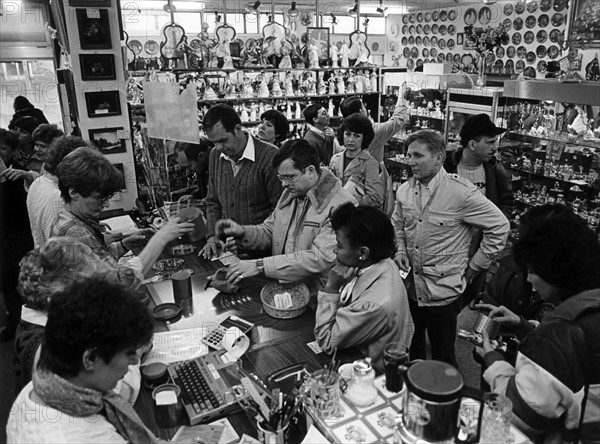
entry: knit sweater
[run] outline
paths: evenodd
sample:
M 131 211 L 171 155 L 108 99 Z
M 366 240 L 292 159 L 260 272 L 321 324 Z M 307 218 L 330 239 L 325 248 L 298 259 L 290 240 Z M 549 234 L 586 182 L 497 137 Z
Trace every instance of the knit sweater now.
M 270 214 L 276 206 L 282 191 L 281 183 L 277 176 L 277 172 L 272 164 L 273 158 L 278 151 L 276 147 L 253 137 L 255 152 L 255 160 L 242 159 L 239 172 L 234 178 L 231 162 L 221 157 L 221 152 L 215 149 L 210 152 L 209 159 L 209 177 L 208 194 L 206 200 L 208 233 L 214 233 L 214 228 L 217 220 L 224 218 L 230 218 L 238 223 L 252 225 L 262 223 Z

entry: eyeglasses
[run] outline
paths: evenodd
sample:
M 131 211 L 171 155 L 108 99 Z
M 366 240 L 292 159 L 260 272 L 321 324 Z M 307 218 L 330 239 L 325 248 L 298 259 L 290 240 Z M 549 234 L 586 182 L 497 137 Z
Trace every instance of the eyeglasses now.
M 277 175 L 278 178 L 282 183 L 291 184 L 297 180 L 305 171 L 305 169 L 301 169 L 301 170 L 294 174 L 290 176 Z
M 111 199 L 115 196 L 116 193 L 113 193 L 113 194 L 103 197 L 96 195 L 89 195 L 98 202 L 100 202 L 104 205 L 105 204 Z

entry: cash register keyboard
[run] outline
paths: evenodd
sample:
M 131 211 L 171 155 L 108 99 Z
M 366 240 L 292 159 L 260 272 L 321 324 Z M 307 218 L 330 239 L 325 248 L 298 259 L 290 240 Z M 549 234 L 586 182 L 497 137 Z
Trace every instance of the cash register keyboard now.
M 214 364 L 204 357 L 200 357 L 190 361 L 179 362 L 169 365 L 169 372 L 173 380 L 181 389 L 181 400 L 192 425 L 217 419 L 238 408 L 234 398 L 229 392 L 229 388 Z

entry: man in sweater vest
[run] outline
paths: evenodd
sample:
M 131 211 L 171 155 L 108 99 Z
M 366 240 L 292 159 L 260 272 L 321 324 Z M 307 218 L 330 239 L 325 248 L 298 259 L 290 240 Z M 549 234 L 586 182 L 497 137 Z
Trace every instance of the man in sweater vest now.
M 268 217 L 275 207 L 282 191 L 281 184 L 272 166 L 273 158 L 278 151 L 275 146 L 261 141 L 244 131 L 239 117 L 233 108 L 224 104 L 218 104 L 211 108 L 204 117 L 203 124 L 208 140 L 216 146 L 209 154 L 209 179 L 206 203 L 208 236 L 207 243 L 201 254 L 206 258 L 212 258 L 223 244 L 214 234 L 216 220 L 223 219 L 231 219 L 241 224 L 258 224 Z
M 317 150 L 304 139 L 294 139 L 286 141 L 273 160 L 273 167 L 285 188 L 273 213 L 259 225 L 242 225 L 228 219 L 217 222 L 216 230 L 224 236 L 234 238 L 237 246 L 246 249 L 261 249 L 270 248 L 272 256 L 254 261 L 244 260 L 228 268 L 227 279 L 231 284 L 239 284 L 243 278 L 261 275 L 285 283 L 304 281 L 312 288 L 323 288 L 331 267 L 336 259 L 336 237 L 330 221 L 330 216 L 337 207 L 348 202 L 357 203 L 353 196 L 341 186 L 341 182 L 328 170 L 320 167 L 320 160 Z

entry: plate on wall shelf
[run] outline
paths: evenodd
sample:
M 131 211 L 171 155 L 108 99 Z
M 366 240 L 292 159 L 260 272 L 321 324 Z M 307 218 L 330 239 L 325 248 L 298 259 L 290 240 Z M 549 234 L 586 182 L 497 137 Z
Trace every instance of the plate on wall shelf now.
M 548 49 L 548 50 L 547 54 L 550 59 L 553 60 L 557 58 L 559 54 L 559 50 L 557 46 L 555 45 L 551 45 Z
M 513 12 L 513 5 L 510 3 L 506 3 L 503 8 L 503 12 L 505 16 L 510 16 Z
M 453 55 L 452 53 L 448 53 L 448 55 L 447 53 L 445 59 L 447 63 L 452 63 L 453 61 Z
M 525 62 L 522 60 L 518 60 L 515 64 L 515 70 L 518 74 L 522 73 L 525 68 Z
M 506 31 L 509 31 L 512 27 L 512 21 L 510 18 L 506 18 L 502 23 L 503 26 Z
M 405 35 L 403 38 L 402 36 L 401 42 L 402 46 L 406 46 L 408 43 L 408 39 Z
M 399 28 L 398 24 L 394 23 L 394 25 L 393 23 L 390 29 L 390 32 L 392 37 L 396 37 L 397 36 L 399 32 Z M 404 32 L 404 29 L 403 30 Z
M 542 28 L 545 28 L 549 23 L 549 18 L 547 14 L 541 14 L 538 18 L 538 26 Z
M 412 24 L 409 28 L 409 34 L 411 35 L 415 35 L 416 33 L 416 27 L 413 25 Z
M 407 25 L 403 25 L 402 29 L 402 33 L 403 35 L 407 35 L 409 32 L 409 26 Z
M 447 31 L 447 27 L 444 25 L 440 25 L 439 30 L 439 34 L 442 36 L 446 35 Z
M 452 21 L 456 20 L 457 16 L 457 12 L 456 9 L 450 9 L 448 13 L 448 20 L 451 21 Z
M 514 74 L 514 61 L 509 59 L 505 64 L 505 73 L 508 75 Z
M 403 15 L 402 18 L 402 23 L 407 24 L 409 23 L 409 16 L 407 15 Z
M 158 53 L 159 48 L 159 44 L 154 40 L 147 40 L 144 45 L 144 49 L 146 53 L 150 55 L 154 55 Z
M 417 67 L 421 67 L 423 64 L 423 60 L 419 58 L 418 60 L 417 58 L 416 65 Z
M 553 26 L 557 27 L 562 25 L 564 21 L 564 15 L 559 12 L 558 12 L 554 14 L 553 15 L 551 21 Z
M 538 7 L 538 5 L 536 1 L 535 0 L 533 1 L 528 3 L 526 8 L 529 13 L 533 14 L 537 11 Z
M 201 47 L 201 40 L 199 39 L 192 39 L 189 44 L 192 49 L 197 50 Z M 242 46 L 243 48 L 243 45 Z
M 543 74 L 547 72 L 547 62 L 544 60 L 540 60 L 537 65 L 537 71 Z
M 417 12 L 416 19 L 418 23 L 419 21 L 419 23 L 423 22 L 423 14 L 424 13 L 420 12 L 418 14 Z
M 523 46 L 519 46 L 517 49 L 517 57 L 520 59 L 524 59 L 527 53 L 527 49 Z
M 411 50 L 411 57 L 415 59 L 418 58 L 419 54 L 419 51 L 417 47 L 412 47 Z
M 554 0 L 553 7 L 554 10 L 558 12 L 564 10 L 567 5 L 568 0 Z M 594 2 L 590 2 L 590 6 L 592 3 Z
M 541 59 L 545 57 L 546 57 L 547 51 L 547 49 L 545 45 L 539 45 L 536 49 L 536 53 L 537 57 Z
M 521 1 L 517 3 L 516 4 L 514 10 L 517 14 L 522 14 L 526 9 L 526 5 L 525 1 Z
M 390 41 L 390 52 L 394 52 L 395 53 L 398 49 L 398 43 L 396 41 L 392 41 L 391 43 Z
M 413 59 L 409 57 L 406 64 L 408 72 L 409 71 L 413 71 L 415 66 L 415 63 Z
M 432 20 L 435 22 L 439 20 L 439 11 L 435 10 L 432 13 Z
M 451 24 L 452 25 L 448 25 L 447 31 L 449 35 L 454 35 L 456 31 L 456 30 L 455 26 Z
M 477 11 L 473 8 L 468 8 L 465 12 L 464 17 L 464 21 L 466 25 L 473 25 L 476 23 L 477 19 Z
M 516 53 L 516 50 L 514 46 L 509 46 L 506 51 L 506 53 L 507 57 L 512 58 L 514 58 Z
M 423 26 L 423 33 L 427 35 L 431 33 L 431 29 L 430 25 L 427 24 Z
M 537 21 L 535 17 L 536 16 L 531 15 L 527 17 L 525 21 L 525 26 L 529 29 L 530 29 L 536 26 Z
M 416 30 L 417 34 L 423 34 L 423 25 L 419 24 L 416 26 Z
M 415 40 L 416 45 L 420 45 L 419 46 L 423 44 L 423 40 L 421 36 L 417 36 L 415 39 Z
M 375 52 L 377 52 L 379 49 L 379 43 L 377 42 L 373 42 L 371 46 L 371 49 Z
M 415 44 L 415 40 L 414 35 L 413 37 L 412 35 L 408 37 L 408 43 L 409 45 L 413 45 Z
M 474 60 L 473 56 L 470 54 L 464 54 L 461 59 L 461 63 L 466 67 L 470 66 L 473 64 Z
M 438 63 L 444 63 L 445 61 L 445 54 L 443 53 L 438 53 L 437 58 Z
M 552 0 L 541 0 L 539 5 L 540 11 L 545 12 L 550 11 L 548 10 L 552 9 Z
M 537 60 L 536 54 L 532 51 L 528 51 L 526 55 L 526 59 L 527 63 L 531 65 L 532 64 Z
M 440 20 L 442 21 L 446 21 L 448 18 L 448 12 L 446 10 L 442 10 L 440 13 Z
M 489 7 L 485 6 L 479 10 L 478 18 L 481 25 L 486 25 L 490 22 L 492 14 L 492 13 Z
M 431 26 L 431 30 L 433 34 L 438 34 L 439 30 L 439 26 L 438 24 L 434 24 Z
M 424 16 L 425 23 L 426 22 L 430 22 L 432 18 L 432 16 L 431 12 L 426 12 Z
M 438 38 L 436 36 L 432 36 L 430 39 L 430 43 L 432 47 L 434 47 L 438 46 Z
M 428 48 L 423 48 L 422 51 L 422 55 L 424 58 L 428 58 L 430 53 Z
M 409 17 L 409 22 L 411 23 L 415 23 L 416 21 L 414 14 L 410 14 Z
M 453 63 L 458 64 L 462 63 L 461 62 L 461 54 L 456 53 L 456 54 L 453 55 L 453 60 L 452 58 Z
M 446 47 L 446 41 L 444 39 L 440 38 L 438 41 L 438 47 L 442 50 L 444 50 Z
M 505 55 L 505 51 L 504 47 L 500 46 L 501 47 L 496 48 L 496 57 L 500 59 L 504 57 Z
M 493 66 L 493 70 L 494 74 L 501 74 L 504 68 L 504 63 L 502 60 L 498 59 L 499 60 L 496 60 Z
M 430 38 L 426 36 L 424 37 L 423 38 L 423 45 L 425 46 L 429 46 L 430 44 Z
M 530 66 L 528 66 L 523 72 L 523 76 L 526 77 L 534 79 L 536 78 L 536 72 L 534 67 Z
M 433 59 L 437 58 L 438 54 L 437 49 L 433 48 L 431 48 L 430 51 L 430 57 L 435 58 Z
M 527 31 L 524 35 L 523 40 L 525 44 L 531 44 L 535 40 L 535 36 L 533 32 L 531 31 Z
M 492 65 L 496 58 L 495 53 L 491 51 L 487 53 L 485 57 L 486 63 L 486 65 Z
M 514 45 L 518 45 L 521 43 L 522 39 L 522 38 L 521 34 L 517 32 L 512 35 L 511 41 Z
M 544 30 L 539 30 L 536 35 L 536 39 L 538 43 L 544 43 L 548 39 L 548 35 L 546 31 Z
M 522 18 L 520 17 L 518 17 L 514 19 L 513 24 L 514 29 L 517 30 L 517 31 L 522 29 L 524 22 Z
M 558 29 L 554 29 L 550 32 L 549 37 L 551 42 L 556 43 L 558 42 L 560 38 L 562 33 Z
M 453 50 L 455 47 L 455 43 L 454 39 L 451 38 L 447 40 L 447 47 L 449 50 Z
M 143 47 L 142 43 L 138 40 L 135 39 L 130 41 L 127 45 L 130 50 L 136 55 L 138 55 L 142 52 L 143 48 Z
M 410 52 L 411 52 L 409 47 L 405 46 L 403 50 L 403 56 L 408 59 L 410 56 Z

